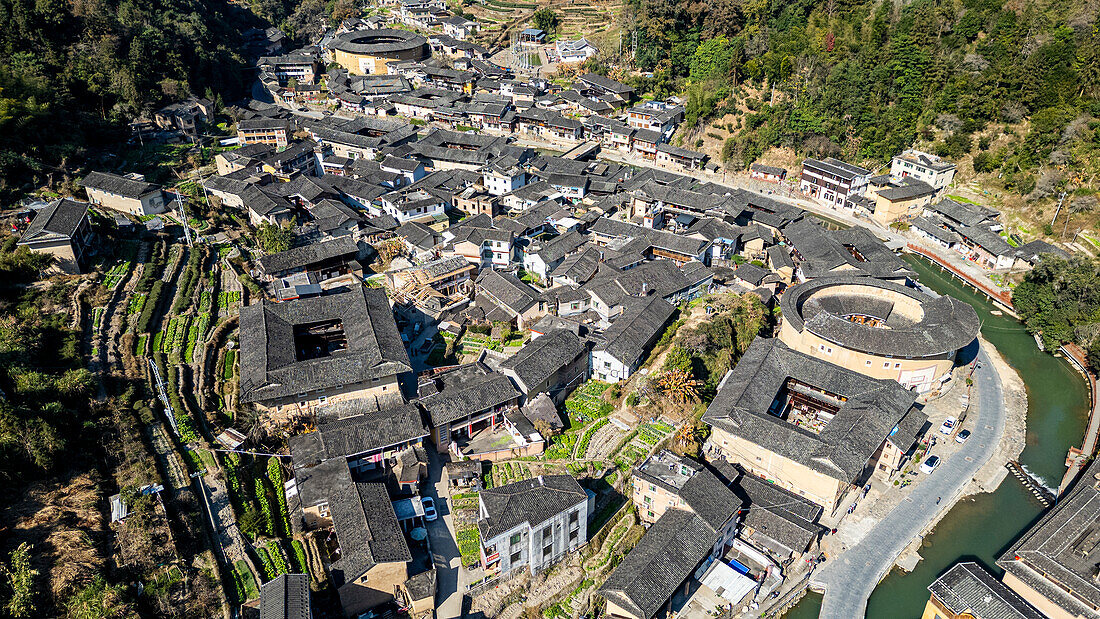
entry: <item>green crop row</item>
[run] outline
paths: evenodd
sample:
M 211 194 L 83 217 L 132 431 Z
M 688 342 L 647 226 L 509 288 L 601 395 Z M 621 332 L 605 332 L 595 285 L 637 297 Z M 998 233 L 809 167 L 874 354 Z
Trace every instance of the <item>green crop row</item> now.
M 264 522 L 264 532 L 268 535 L 274 535 L 274 517 L 271 511 L 267 496 L 266 488 L 264 486 L 264 480 L 258 477 L 255 481 L 255 496 L 260 507 Z
M 294 539 L 296 540 L 291 540 L 291 546 L 293 550 L 293 557 L 295 564 L 296 573 L 309 574 L 308 562 L 303 544 L 300 540 Z
M 273 487 L 275 496 L 279 507 L 279 519 L 285 536 L 291 536 L 291 530 L 287 504 L 284 490 L 282 470 L 277 457 L 271 457 L 268 461 L 267 469 L 269 479 Z
M 289 569 L 281 548 L 281 547 L 277 541 L 270 541 L 266 546 L 276 572 L 276 576 L 289 573 Z
M 259 559 L 264 575 L 265 581 L 275 578 L 278 574 L 271 558 L 263 547 L 258 547 L 254 549 Z

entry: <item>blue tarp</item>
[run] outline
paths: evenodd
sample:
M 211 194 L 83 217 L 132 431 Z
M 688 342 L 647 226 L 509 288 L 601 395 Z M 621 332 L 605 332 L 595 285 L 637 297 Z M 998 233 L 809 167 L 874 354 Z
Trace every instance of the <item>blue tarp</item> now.
M 749 575 L 750 569 L 746 566 L 734 559 L 730 559 L 728 562 L 729 566 L 738 572 L 745 575 Z

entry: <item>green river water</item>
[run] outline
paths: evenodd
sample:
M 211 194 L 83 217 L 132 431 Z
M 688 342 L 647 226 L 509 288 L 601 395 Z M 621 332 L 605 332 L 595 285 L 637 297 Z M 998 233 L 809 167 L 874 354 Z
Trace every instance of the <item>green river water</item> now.
M 1009 316 L 992 315 L 995 307 L 986 299 L 924 260 L 907 257 L 922 283 L 941 294 L 949 294 L 974 306 L 983 325 L 982 334 L 1019 373 L 1026 384 L 1028 393 L 1027 443 L 1019 461 L 1053 487 L 1057 487 L 1065 471 L 1064 461 L 1069 447 L 1081 444 L 1088 413 L 1088 388 L 1084 379 L 1066 361 L 1039 351 L 1034 340 L 1018 321 Z M 911 574 L 895 568 L 876 588 L 868 603 L 867 618 L 898 619 L 920 618 L 929 595 L 926 587 L 949 567 L 960 560 L 975 560 L 999 575 L 993 561 L 1042 515 L 1042 507 L 1016 479 L 1009 475 L 995 492 L 975 495 L 961 501 L 944 517 L 926 539 L 920 552 L 923 559 Z M 810 619 L 817 617 L 821 603 L 821 595 L 810 594 L 785 615 L 786 619 Z

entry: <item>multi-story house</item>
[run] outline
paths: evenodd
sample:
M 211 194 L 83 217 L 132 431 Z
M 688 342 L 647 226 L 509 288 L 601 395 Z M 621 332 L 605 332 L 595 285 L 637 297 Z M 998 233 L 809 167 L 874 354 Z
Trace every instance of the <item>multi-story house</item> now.
M 803 193 L 838 208 L 853 209 L 852 199 L 862 197 L 866 190 L 872 175 L 871 171 L 830 157 L 823 160 L 807 158 L 803 161 L 800 189 Z
M 936 155 L 910 149 L 894 157 L 891 163 L 890 175 L 896 177 L 911 177 L 924 182 L 933 187 L 937 193 L 937 197 L 941 197 L 944 190 L 952 183 L 957 167 L 955 163 L 944 159 Z
M 237 126 L 237 134 L 242 145 L 255 144 L 266 144 L 273 145 L 279 148 L 284 148 L 289 144 L 290 125 L 288 121 L 280 119 L 255 118 L 238 121 Z
M 483 564 L 488 574 L 505 574 L 517 569 L 527 568 L 532 574 L 548 568 L 568 553 L 577 549 L 586 543 L 590 500 L 588 494 L 571 475 L 546 475 L 480 491 L 479 496 L 479 527 L 482 543 L 481 552 Z

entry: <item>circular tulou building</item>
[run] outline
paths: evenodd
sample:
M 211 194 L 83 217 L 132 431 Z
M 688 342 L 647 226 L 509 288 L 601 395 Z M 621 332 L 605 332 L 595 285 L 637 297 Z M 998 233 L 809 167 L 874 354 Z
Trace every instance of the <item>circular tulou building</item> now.
M 361 75 L 378 74 L 386 74 L 388 62 L 420 61 L 430 57 L 430 50 L 424 36 L 409 31 L 394 29 L 377 29 L 345 32 L 337 36 L 328 44 L 333 56 L 333 60 L 353 74 Z
M 875 378 L 896 380 L 904 386 L 922 393 L 938 387 L 946 381 L 960 351 L 974 341 L 980 328 L 979 320 L 972 306 L 948 296 L 931 297 L 913 288 L 873 278 L 840 276 L 818 278 L 793 286 L 784 292 L 781 301 L 783 320 L 778 338 L 791 348 Z

